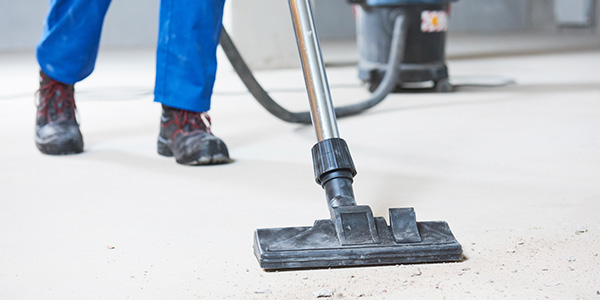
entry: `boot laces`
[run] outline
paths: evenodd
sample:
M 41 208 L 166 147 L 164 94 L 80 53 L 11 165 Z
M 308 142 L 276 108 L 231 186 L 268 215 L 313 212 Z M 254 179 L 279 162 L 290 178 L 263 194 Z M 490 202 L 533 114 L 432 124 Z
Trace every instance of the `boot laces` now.
M 77 110 L 73 94 L 73 90 L 66 85 L 51 79 L 46 82 L 41 84 L 39 89 L 36 93 L 36 100 L 35 104 L 38 108 L 39 114 L 46 115 L 49 123 L 71 120 L 77 120 Z
M 210 127 L 211 127 L 211 120 L 209 115 L 205 112 L 194 112 L 183 110 L 175 113 L 175 117 L 174 119 L 178 129 L 177 132 L 189 133 L 198 130 L 205 131 L 212 134 Z

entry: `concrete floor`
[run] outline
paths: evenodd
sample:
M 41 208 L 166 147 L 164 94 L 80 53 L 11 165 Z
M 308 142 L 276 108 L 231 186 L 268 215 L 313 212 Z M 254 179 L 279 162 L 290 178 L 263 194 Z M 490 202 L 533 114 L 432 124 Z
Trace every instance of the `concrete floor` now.
M 518 84 L 500 88 L 464 88 L 452 94 L 411 93 L 395 94 L 367 113 L 339 121 L 340 132 L 349 145 L 359 172 L 354 185 L 358 203 L 370 205 L 376 215 L 387 216 L 388 207 L 415 207 L 418 220 L 446 220 L 463 246 L 465 258 L 461 263 L 415 265 L 286 272 L 263 272 L 252 253 L 252 235 L 254 228 L 308 225 L 328 215 L 322 190 L 314 182 L 309 148 L 316 142 L 312 127 L 284 123 L 268 114 L 254 101 L 224 61 L 219 71 L 212 113 L 214 132 L 226 141 L 235 163 L 211 167 L 185 167 L 155 153 L 160 107 L 152 102 L 154 50 L 102 51 L 95 74 L 77 86 L 77 96 L 87 151 L 79 156 L 55 157 L 40 155 L 33 143 L 34 105 L 37 67 L 32 53 L 0 53 L 0 138 L 0 299 L 314 299 L 320 291 L 332 294 L 332 299 L 544 299 L 600 299 L 600 51 L 599 41 L 582 50 L 574 44 L 563 48 L 544 47 L 560 37 L 540 38 L 548 44 L 538 44 L 538 52 L 518 50 L 532 39 L 518 35 L 504 39 L 508 55 L 492 55 L 483 51 L 460 56 L 460 51 L 448 53 L 451 76 L 458 81 L 511 78 Z M 257 72 L 257 77 L 283 105 L 293 109 L 306 109 L 307 103 L 300 69 Z M 328 69 L 334 103 L 350 103 L 368 95 L 359 84 L 354 67 L 346 66 Z M 450 41 L 449 49 L 474 49 L 498 40 L 491 37 Z

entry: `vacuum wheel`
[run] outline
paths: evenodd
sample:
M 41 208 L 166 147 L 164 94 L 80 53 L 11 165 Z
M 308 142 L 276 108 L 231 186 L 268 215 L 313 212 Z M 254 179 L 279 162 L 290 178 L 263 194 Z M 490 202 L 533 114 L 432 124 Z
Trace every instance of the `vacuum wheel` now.
M 383 78 L 383 74 L 379 72 L 373 71 L 372 71 L 370 75 L 371 75 L 369 79 L 364 82 L 369 92 L 373 93 L 379 86 Z
M 436 92 L 443 93 L 453 92 L 454 88 L 447 78 L 443 79 L 441 79 L 435 82 L 434 88 Z

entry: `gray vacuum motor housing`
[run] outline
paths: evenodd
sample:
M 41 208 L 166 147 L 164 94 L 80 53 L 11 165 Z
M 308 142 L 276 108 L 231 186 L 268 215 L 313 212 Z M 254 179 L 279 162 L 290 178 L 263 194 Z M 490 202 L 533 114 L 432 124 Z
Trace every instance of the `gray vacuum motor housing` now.
M 350 1 L 359 4 L 357 8 L 357 39 L 360 56 L 359 67 L 359 78 L 368 84 L 370 91 L 375 90 L 383 77 L 389 59 L 394 21 L 398 15 L 403 15 L 406 19 L 405 23 L 407 35 L 404 41 L 404 55 L 399 66 L 399 73 L 397 90 L 402 88 L 402 83 L 410 83 L 433 82 L 437 91 L 444 92 L 450 91 L 451 87 L 448 82 L 448 72 L 445 62 L 445 47 L 447 22 L 450 0 L 370 0 L 365 1 Z

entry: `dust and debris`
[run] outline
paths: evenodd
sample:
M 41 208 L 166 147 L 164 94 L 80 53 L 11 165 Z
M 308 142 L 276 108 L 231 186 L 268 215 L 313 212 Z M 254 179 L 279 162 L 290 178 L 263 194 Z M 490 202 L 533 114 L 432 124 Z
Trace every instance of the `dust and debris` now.
M 572 256 L 569 256 L 568 259 L 569 262 L 575 262 L 576 260 L 576 258 Z
M 490 283 L 494 283 L 494 280 L 492 279 L 488 279 L 487 282 Z
M 560 282 L 555 282 L 557 283 L 549 284 L 544 284 L 545 287 L 553 287 L 563 284 Z
M 328 289 L 324 288 L 318 291 L 314 292 L 313 291 L 313 296 L 317 298 L 326 298 L 333 297 L 333 291 L 332 291 Z
M 272 291 L 268 289 L 260 289 L 258 290 L 257 290 L 253 293 L 258 294 L 272 294 Z
M 422 275 L 422 271 L 421 270 L 417 268 L 417 269 L 412 272 L 411 277 L 421 276 Z
M 579 234 L 584 233 L 588 231 L 587 227 L 583 224 L 579 224 L 578 226 L 577 224 L 576 230 L 576 234 Z
M 106 248 L 110 250 L 115 249 L 115 246 L 107 246 Z
M 508 252 L 506 253 L 515 253 L 516 251 L 517 250 L 512 248 L 510 249 L 505 250 Z

